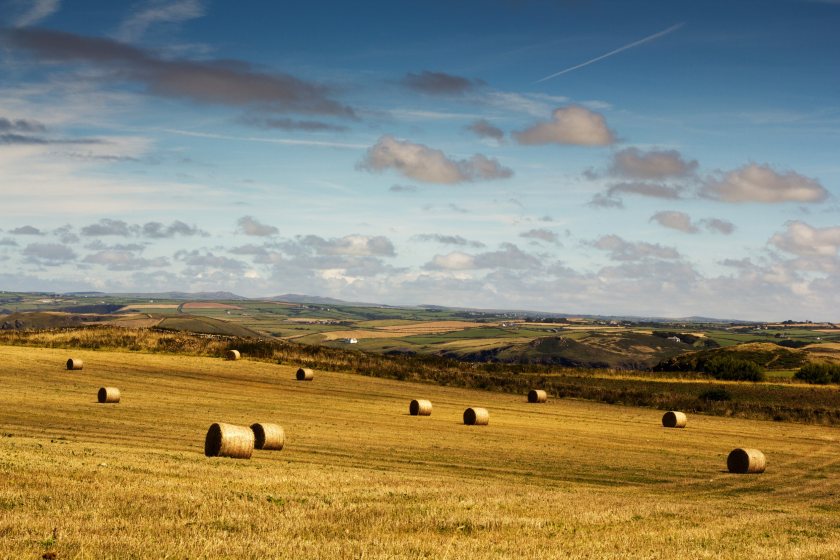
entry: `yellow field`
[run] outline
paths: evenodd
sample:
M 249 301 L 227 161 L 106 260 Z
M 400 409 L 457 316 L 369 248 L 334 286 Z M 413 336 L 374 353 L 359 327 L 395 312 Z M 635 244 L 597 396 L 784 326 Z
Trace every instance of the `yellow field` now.
M 479 326 L 496 326 L 496 323 L 485 323 L 479 324 L 474 322 L 456 321 L 409 322 L 394 325 L 394 321 L 379 321 L 383 326 L 376 326 L 374 321 L 369 321 L 364 323 L 370 327 L 365 329 L 333 331 L 321 333 L 322 340 L 328 341 L 337 340 L 345 338 L 370 339 L 400 338 L 410 336 L 445 333 L 458 331 Z
M 529 406 L 523 397 L 317 371 L 314 382 L 294 382 L 294 368 L 259 362 L 113 352 L 72 352 L 86 362 L 83 371 L 63 370 L 68 351 L 0 346 L 0 557 L 35 558 L 52 551 L 59 558 L 464 558 L 837 558 L 840 553 L 840 429 L 690 415 L 687 430 L 661 429 L 659 411 L 556 400 Z M 256 451 L 249 461 L 203 457 L 203 438 L 209 424 L 218 421 L 235 423 L 278 422 L 286 428 L 289 443 L 283 452 Z M 756 446 L 767 454 L 769 467 L 763 476 L 731 475 L 725 472 L 725 454 L 737 446 Z M 492 416 L 488 427 L 464 427 L 460 416 L 467 406 L 487 406 Z M 97 405 L 96 390 L 105 384 L 121 388 L 124 401 L 117 405 Z M 407 411 L 411 398 L 429 398 L 435 406 L 431 418 L 409 417 Z
M 138 310 L 159 309 L 177 309 L 179 306 L 179 304 L 159 304 L 153 303 L 151 304 L 136 304 L 125 306 L 117 311 L 121 313 Z

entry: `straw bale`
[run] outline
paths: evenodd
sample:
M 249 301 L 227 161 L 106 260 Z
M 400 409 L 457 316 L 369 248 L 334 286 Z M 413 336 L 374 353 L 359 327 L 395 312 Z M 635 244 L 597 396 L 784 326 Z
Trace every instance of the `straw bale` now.
M 737 448 L 730 452 L 727 459 L 727 466 L 729 471 L 733 473 L 746 474 L 759 474 L 765 471 L 767 461 L 765 456 L 760 450 L 752 448 Z
M 463 415 L 464 424 L 469 425 L 489 425 L 489 413 L 487 409 L 483 408 L 467 408 Z
M 667 428 L 685 428 L 687 423 L 687 417 L 685 413 L 677 411 L 667 411 L 662 418 L 662 425 Z
M 309 368 L 299 368 L 296 373 L 296 377 L 298 381 L 310 381 L 314 379 L 314 371 Z
M 410 415 L 417 416 L 430 416 L 432 412 L 432 403 L 428 400 L 420 399 L 418 400 L 412 400 L 409 409 Z
M 69 358 L 66 363 L 67 370 L 83 370 L 83 360 L 76 358 Z
M 545 403 L 547 400 L 547 392 L 543 390 L 535 389 L 528 392 L 528 403 Z
M 119 389 L 114 387 L 101 387 L 98 392 L 97 398 L 99 403 L 120 403 L 121 394 Z
M 254 438 L 254 446 L 256 449 L 271 450 L 282 450 L 285 444 L 285 431 L 280 425 L 272 423 L 253 423 L 250 427 L 253 432 Z
M 205 455 L 209 457 L 225 457 L 247 459 L 251 457 L 254 446 L 254 432 L 248 427 L 222 423 L 215 423 L 210 426 L 205 439 Z

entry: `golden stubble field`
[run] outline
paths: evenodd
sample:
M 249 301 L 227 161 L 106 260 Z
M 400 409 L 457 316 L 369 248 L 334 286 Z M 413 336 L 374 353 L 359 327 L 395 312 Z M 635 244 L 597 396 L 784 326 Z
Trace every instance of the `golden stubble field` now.
M 68 351 L 0 346 L 0 558 L 38 558 L 50 552 L 57 558 L 438 558 L 838 558 L 840 549 L 840 429 L 691 415 L 686 430 L 666 430 L 660 426 L 661 411 L 560 400 L 529 406 L 524 397 L 408 383 L 318 371 L 314 382 L 296 382 L 293 368 L 259 362 L 135 353 L 73 351 L 86 362 L 83 371 L 63 370 Z M 218 421 L 235 423 L 278 422 L 287 430 L 287 448 L 281 452 L 256 451 L 249 461 L 203 456 L 203 438 L 210 423 Z M 758 477 L 725 473 L 725 455 L 739 445 L 759 447 L 768 456 L 768 471 Z M 467 406 L 487 406 L 492 416 L 488 427 L 464 427 L 460 417 Z M 96 403 L 97 388 L 107 385 L 120 388 L 124 399 L 117 406 Z M 413 397 L 433 400 L 432 417 L 409 417 L 408 404 Z

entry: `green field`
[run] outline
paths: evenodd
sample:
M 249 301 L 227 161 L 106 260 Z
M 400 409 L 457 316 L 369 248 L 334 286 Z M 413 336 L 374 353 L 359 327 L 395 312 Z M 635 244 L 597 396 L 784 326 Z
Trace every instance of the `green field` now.
M 73 350 L 87 364 L 81 372 L 63 370 L 68 350 L 0 346 L 0 473 L 0 547 L 7 558 L 37 558 L 50 551 L 58 558 L 703 558 L 835 558 L 839 555 L 840 431 L 836 428 L 691 415 L 686 430 L 662 429 L 659 411 L 554 399 L 543 405 L 527 405 L 523 396 L 396 381 L 319 370 L 313 383 L 294 382 L 294 367 L 247 360 L 232 362 L 207 357 Z M 281 452 L 256 451 L 250 461 L 203 457 L 203 438 L 209 424 L 220 420 L 233 423 L 278 422 L 288 431 L 288 447 Z M 732 475 L 724 471 L 729 449 L 750 445 L 764 450 L 770 466 L 763 475 Z M 487 406 L 492 417 L 488 427 L 464 427 L 460 415 L 467 406 Z M 124 400 L 118 405 L 97 405 L 94 395 L 104 384 L 121 388 Z M 430 418 L 409 417 L 406 408 L 412 398 L 431 398 L 435 408 Z

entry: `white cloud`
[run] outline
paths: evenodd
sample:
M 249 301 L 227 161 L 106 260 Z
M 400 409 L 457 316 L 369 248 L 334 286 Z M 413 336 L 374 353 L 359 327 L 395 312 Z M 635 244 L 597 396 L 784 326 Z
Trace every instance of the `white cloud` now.
M 774 235 L 770 240 L 770 244 L 786 252 L 802 257 L 836 257 L 840 248 L 840 227 L 815 228 L 801 221 L 793 221 L 788 223 L 785 231 Z
M 612 165 L 610 169 L 611 174 L 632 179 L 657 180 L 672 177 L 680 177 L 688 175 L 694 172 L 698 165 L 696 160 L 686 161 L 677 150 L 652 150 L 645 153 L 634 146 L 620 151 L 614 154 Z
M 725 174 L 722 179 L 710 179 L 701 190 L 702 195 L 725 202 L 734 203 L 756 202 L 763 203 L 781 203 L 785 202 L 816 203 L 825 201 L 828 196 L 827 190 L 815 179 L 809 178 L 792 171 L 779 173 L 768 165 L 749 164 Z
M 431 261 L 425 265 L 425 268 L 431 270 L 467 270 L 475 268 L 474 257 L 462 252 L 457 251 L 442 255 L 435 255 Z
M 401 141 L 387 135 L 381 137 L 375 145 L 370 147 L 362 161 L 357 165 L 361 169 L 378 172 L 388 169 L 394 169 L 405 176 L 420 181 L 443 184 L 453 184 L 470 181 L 499 179 L 511 177 L 513 172 L 499 163 L 496 159 L 477 154 L 468 159 L 454 160 L 448 157 L 440 150 L 407 141 Z
M 619 261 L 639 261 L 649 259 L 665 259 L 672 260 L 681 258 L 679 252 L 674 248 L 646 242 L 629 242 L 616 235 L 604 235 L 591 244 L 594 247 L 601 250 L 608 251 L 612 260 Z
M 59 10 L 61 6 L 61 0 L 34 0 L 30 2 L 24 2 L 19 0 L 13 3 L 19 6 L 29 4 L 28 8 L 21 12 L 17 17 L 13 18 L 12 22 L 15 27 L 26 27 L 37 23 L 53 14 Z
M 587 146 L 600 146 L 609 145 L 615 142 L 615 137 L 613 133 L 607 126 L 605 118 L 600 114 L 579 106 L 572 105 L 556 109 L 552 115 L 552 120 L 538 123 L 525 130 L 513 133 L 514 138 L 522 145 L 561 144 Z
M 123 41 L 129 42 L 139 40 L 150 26 L 157 23 L 178 23 L 202 17 L 205 13 L 205 8 L 201 0 L 177 0 L 170 2 L 152 0 L 144 3 L 139 9 L 135 9 L 121 25 L 116 36 Z
M 649 219 L 658 223 L 664 227 L 677 230 L 686 233 L 695 233 L 699 232 L 699 228 L 693 224 L 689 215 L 685 213 L 677 211 L 659 211 Z
M 237 231 L 246 235 L 263 237 L 275 235 L 279 232 L 278 228 L 269 225 L 263 224 L 251 216 L 242 216 L 237 223 Z

